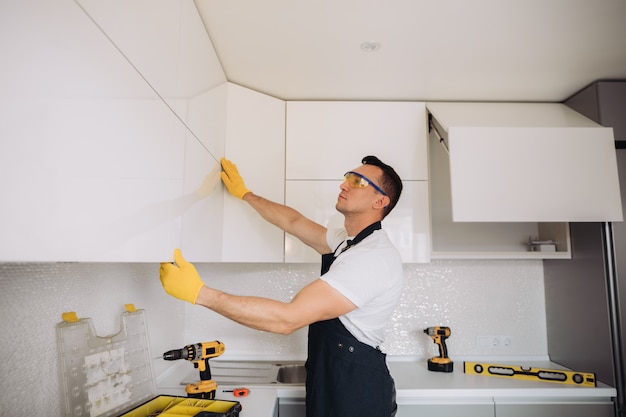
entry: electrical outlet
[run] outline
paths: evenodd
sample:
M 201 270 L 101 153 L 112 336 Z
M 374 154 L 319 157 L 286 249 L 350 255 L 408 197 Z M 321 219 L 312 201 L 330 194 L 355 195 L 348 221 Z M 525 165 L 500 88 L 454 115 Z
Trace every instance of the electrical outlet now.
M 513 338 L 510 336 L 477 336 L 477 343 L 479 348 L 488 349 L 503 349 L 510 348 L 513 342 Z

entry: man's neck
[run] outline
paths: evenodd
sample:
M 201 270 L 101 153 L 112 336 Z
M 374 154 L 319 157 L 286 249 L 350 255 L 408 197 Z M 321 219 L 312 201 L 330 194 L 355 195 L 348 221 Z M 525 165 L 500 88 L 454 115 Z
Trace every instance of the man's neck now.
M 362 216 L 358 218 L 345 218 L 344 226 L 347 232 L 348 236 L 353 237 L 370 225 L 381 220 L 377 218 L 364 217 Z

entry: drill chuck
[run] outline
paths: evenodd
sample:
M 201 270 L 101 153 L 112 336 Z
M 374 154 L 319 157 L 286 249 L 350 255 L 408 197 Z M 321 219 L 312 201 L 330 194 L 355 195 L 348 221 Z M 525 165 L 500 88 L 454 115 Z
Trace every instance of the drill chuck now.
M 184 353 L 185 349 L 175 349 L 177 350 L 172 350 L 168 351 L 163 354 L 163 359 L 166 360 L 170 361 L 177 360 L 185 358 L 186 355 Z
M 226 350 L 224 344 L 216 340 L 212 342 L 206 342 L 187 345 L 180 349 L 176 349 L 165 352 L 162 356 L 163 359 L 170 361 L 182 359 L 190 361 L 195 363 L 198 362 L 219 356 Z
M 197 343 L 195 344 L 188 345 L 182 348 L 168 351 L 163 354 L 163 360 L 175 360 L 184 359 L 190 361 L 195 361 L 203 359 L 202 343 Z M 208 354 L 206 357 L 210 357 Z

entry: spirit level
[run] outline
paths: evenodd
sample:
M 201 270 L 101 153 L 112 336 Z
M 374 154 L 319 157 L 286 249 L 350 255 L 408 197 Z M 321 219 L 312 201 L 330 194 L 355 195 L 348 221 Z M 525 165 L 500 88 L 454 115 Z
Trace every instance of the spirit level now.
M 469 374 L 488 376 L 511 378 L 535 381 L 540 381 L 576 385 L 594 387 L 596 386 L 596 378 L 594 373 L 590 373 L 529 367 L 491 364 L 472 362 L 464 362 L 464 373 Z

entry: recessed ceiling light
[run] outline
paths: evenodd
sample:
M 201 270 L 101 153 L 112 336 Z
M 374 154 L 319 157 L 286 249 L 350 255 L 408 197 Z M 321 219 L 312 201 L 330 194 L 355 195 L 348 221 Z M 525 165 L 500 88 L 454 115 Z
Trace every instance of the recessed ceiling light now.
M 382 45 L 378 42 L 372 41 L 366 41 L 361 44 L 360 47 L 363 51 L 368 52 L 374 52 L 380 50 L 381 46 Z

